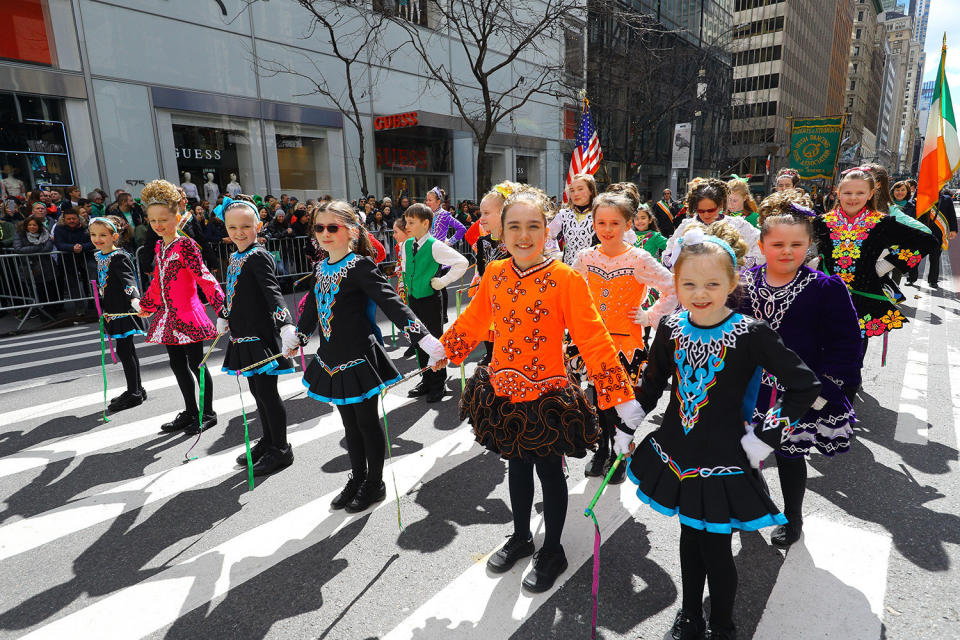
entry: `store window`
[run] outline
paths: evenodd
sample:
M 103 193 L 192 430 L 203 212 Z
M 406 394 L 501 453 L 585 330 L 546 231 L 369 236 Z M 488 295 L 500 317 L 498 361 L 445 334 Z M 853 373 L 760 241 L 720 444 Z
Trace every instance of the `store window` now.
M 322 129 L 310 129 L 290 124 L 277 123 L 275 139 L 281 191 L 302 200 L 319 197 L 331 191 L 328 139 Z
M 38 187 L 61 187 L 74 185 L 74 176 L 63 115 L 63 101 L 58 99 L 4 93 L 0 93 L 0 169 L 2 173 L 3 190 L 8 196 L 25 197 L 27 192 Z
M 540 183 L 540 165 L 538 156 L 518 155 L 516 157 L 516 181 L 525 184 L 532 184 L 536 185 Z
M 219 196 L 231 196 L 240 193 L 250 193 L 254 187 L 250 131 L 247 121 L 233 121 L 225 118 L 220 120 L 217 126 L 198 126 L 198 121 L 186 116 L 173 115 L 172 125 L 178 176 L 189 200 L 206 200 L 214 206 Z
M 50 31 L 46 3 L 41 0 L 0 0 L 0 31 L 3 35 L 0 39 L 0 58 L 50 66 L 54 62 L 48 35 Z
M 450 131 L 429 127 L 416 126 L 397 131 L 379 131 L 375 136 L 377 168 L 382 174 L 383 191 L 378 196 L 389 196 L 397 203 L 403 195 L 421 202 L 431 187 L 438 186 L 450 194 L 450 176 L 453 164 Z

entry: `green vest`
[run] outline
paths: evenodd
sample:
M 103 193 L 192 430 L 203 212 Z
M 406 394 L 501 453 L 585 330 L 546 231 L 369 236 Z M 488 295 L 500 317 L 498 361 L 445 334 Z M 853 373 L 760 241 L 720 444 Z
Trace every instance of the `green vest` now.
M 427 298 L 435 293 L 430 283 L 431 279 L 435 277 L 440 266 L 433 257 L 432 250 L 432 244 L 436 241 L 434 237 L 428 236 L 418 250 L 415 257 L 413 253 L 413 248 L 416 238 L 411 238 L 406 241 L 404 248 L 405 253 L 404 272 L 404 284 L 407 294 L 415 298 Z

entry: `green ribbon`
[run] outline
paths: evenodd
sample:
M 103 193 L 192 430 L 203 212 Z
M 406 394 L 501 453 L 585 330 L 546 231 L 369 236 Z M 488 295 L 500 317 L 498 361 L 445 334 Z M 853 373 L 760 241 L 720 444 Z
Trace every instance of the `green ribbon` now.
M 584 515 L 587 516 L 593 517 L 593 509 L 600 498 L 605 488 L 609 482 L 615 471 L 618 466 L 624 458 L 624 454 L 619 454 L 611 466 L 595 495 L 586 509 Z M 595 517 L 594 520 L 596 522 Z
M 102 315 L 99 320 L 99 334 L 101 353 L 101 366 L 103 381 L 103 408 L 102 417 L 104 422 L 110 422 L 110 419 L 106 416 L 107 404 L 107 395 L 108 391 L 107 387 L 106 362 L 106 355 L 105 332 L 104 320 Z
M 401 517 L 399 497 L 394 470 L 392 466 L 392 448 L 390 440 L 387 418 L 387 414 L 385 409 L 386 393 L 386 388 L 381 393 L 381 407 L 385 433 L 388 459 L 391 464 L 391 473 L 396 502 L 398 527 L 401 532 L 404 530 Z
M 879 300 L 887 302 L 899 307 L 899 303 L 894 299 L 887 295 L 872 294 L 867 292 L 860 291 L 853 288 L 847 283 L 847 288 L 852 294 L 867 298 Z M 824 272 L 830 275 L 834 275 L 827 266 L 824 258 L 824 254 L 820 254 L 820 258 L 821 264 L 824 268 Z
M 253 491 L 255 484 L 254 479 L 253 466 L 249 433 L 249 429 L 247 417 L 243 401 L 243 397 L 242 386 L 240 382 L 240 376 L 239 372 L 236 376 L 240 398 L 242 415 L 244 427 L 244 438 L 247 470 L 249 490 Z M 263 421 L 263 416 L 260 416 L 261 422 Z

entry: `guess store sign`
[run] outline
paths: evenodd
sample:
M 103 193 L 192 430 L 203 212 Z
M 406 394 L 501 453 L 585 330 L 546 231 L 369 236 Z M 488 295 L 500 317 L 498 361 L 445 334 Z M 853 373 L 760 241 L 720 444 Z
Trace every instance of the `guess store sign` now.
M 399 170 L 403 169 L 412 170 L 416 169 L 425 170 L 429 167 L 430 156 L 428 148 L 410 148 L 383 146 L 377 146 L 376 150 L 378 167 L 383 168 Z
M 401 128 L 418 126 L 418 112 L 414 111 L 405 113 L 376 117 L 374 120 L 374 127 L 376 131 L 382 131 Z

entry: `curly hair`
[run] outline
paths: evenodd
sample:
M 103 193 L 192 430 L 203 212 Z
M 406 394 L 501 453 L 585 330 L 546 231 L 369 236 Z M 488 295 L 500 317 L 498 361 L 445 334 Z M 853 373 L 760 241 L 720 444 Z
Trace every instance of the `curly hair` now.
M 776 175 L 774 182 L 775 184 L 781 177 L 788 177 L 791 181 L 794 188 L 800 183 L 800 177 L 798 172 L 794 169 L 788 167 L 784 167 L 779 170 Z
M 694 179 L 689 184 L 689 189 L 687 199 L 687 208 L 689 214 L 694 214 L 697 210 L 699 201 L 705 199 L 713 200 L 721 210 L 725 207 L 728 190 L 727 185 L 724 181 L 714 178 L 708 178 L 704 179 Z
M 495 197 L 500 199 L 501 203 L 505 202 L 507 198 L 519 188 L 523 185 L 510 181 L 503 181 L 491 188 L 491 190 L 484 194 L 480 201 L 482 204 L 482 201 L 489 197 Z
M 693 229 L 703 229 L 705 234 L 714 236 L 726 242 L 732 249 L 737 259 L 737 264 L 741 264 L 748 250 L 748 246 L 738 231 L 730 224 L 722 220 L 713 222 L 708 227 L 698 222 L 694 222 L 688 225 L 684 231 L 684 236 Z M 732 282 L 738 281 L 737 265 L 730 261 L 728 253 L 720 246 L 711 242 L 705 242 L 695 245 L 684 245 L 673 267 L 674 275 L 679 274 L 680 268 L 686 258 L 699 255 L 714 255 L 721 256 L 727 259 L 722 261 L 727 275 Z
M 158 179 L 150 182 L 142 189 L 140 197 L 146 211 L 151 205 L 161 205 L 167 208 L 171 212 L 176 214 L 179 210 L 179 205 L 181 197 L 176 185 L 166 180 Z
M 501 214 L 501 225 L 505 220 L 506 214 L 511 207 L 517 204 L 527 204 L 540 211 L 545 222 L 551 218 L 553 213 L 553 206 L 548 195 L 542 189 L 528 185 L 520 185 L 505 201 Z
M 122 245 L 127 244 L 132 237 L 132 231 L 130 226 L 122 216 L 114 215 L 108 215 L 101 218 L 93 218 L 88 226 L 91 227 L 95 225 L 102 225 L 112 233 L 117 233 L 119 237 L 118 242 Z M 110 228 L 109 225 L 104 224 L 101 220 L 106 220 L 113 224 L 115 228 Z
M 812 211 L 813 204 L 811 198 L 806 194 L 794 189 L 789 189 L 782 192 L 775 192 L 763 200 L 760 205 L 759 211 L 760 239 L 764 238 L 774 226 L 782 224 L 803 226 L 812 239 L 812 217 L 790 207 L 792 204 Z

